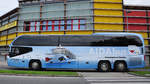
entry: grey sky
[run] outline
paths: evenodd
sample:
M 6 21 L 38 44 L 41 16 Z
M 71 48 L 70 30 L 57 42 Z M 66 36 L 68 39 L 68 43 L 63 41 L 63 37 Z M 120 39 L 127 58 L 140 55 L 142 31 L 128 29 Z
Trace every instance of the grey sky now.
M 0 17 L 3 13 L 4 14 L 13 9 L 17 7 L 18 7 L 18 0 L 0 0 L 1 1 L 0 6 Z
M 150 6 L 150 0 L 124 0 L 125 5 L 132 5 L 137 6 L 135 5 L 142 6 Z
M 1 0 L 0 7 L 0 16 L 15 8 L 18 7 L 18 0 Z M 150 6 L 150 0 L 124 0 L 125 2 L 124 1 L 125 5 L 135 5 L 144 6 L 142 5 L 146 6 Z

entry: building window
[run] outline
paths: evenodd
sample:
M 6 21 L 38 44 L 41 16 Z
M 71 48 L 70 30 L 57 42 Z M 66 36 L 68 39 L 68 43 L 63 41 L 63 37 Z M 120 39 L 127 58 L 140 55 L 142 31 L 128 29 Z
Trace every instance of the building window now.
M 36 22 L 38 21 L 34 22 L 25 22 L 24 25 L 24 31 L 39 31 L 40 29 L 40 22 Z
M 35 26 L 36 28 L 35 23 L 35 22 L 30 22 L 30 31 L 35 31 Z
M 80 30 L 80 29 L 78 25 L 80 24 L 79 21 L 80 20 L 73 20 L 73 30 Z
M 46 27 L 47 21 L 43 21 L 42 24 L 42 31 L 46 31 Z
M 30 31 L 30 22 L 25 22 L 24 25 L 24 31 Z
M 9 22 L 12 22 L 17 20 L 17 16 L 10 18 Z
M 37 31 L 41 30 L 40 29 L 40 22 L 36 22 L 35 25 L 36 32 Z
M 40 22 L 37 21 L 27 22 L 24 23 L 24 30 L 27 31 L 40 31 L 38 30 L 45 31 L 64 31 L 65 29 L 65 21 L 63 20 L 52 20 L 48 21 L 42 21 L 40 25 Z M 67 26 L 66 30 L 85 30 L 86 21 L 83 19 L 69 19 L 71 20 L 67 20 Z
M 84 30 L 85 28 L 85 24 L 86 24 L 85 20 L 68 20 L 67 23 L 67 30 Z
M 48 21 L 48 31 L 52 31 L 52 21 Z

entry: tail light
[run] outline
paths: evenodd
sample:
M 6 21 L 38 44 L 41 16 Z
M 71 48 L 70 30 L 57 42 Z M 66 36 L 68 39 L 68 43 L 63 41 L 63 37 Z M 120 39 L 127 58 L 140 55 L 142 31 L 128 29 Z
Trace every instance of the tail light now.
M 53 58 L 50 58 L 46 57 L 45 60 L 47 62 L 51 60 Z
M 144 61 L 146 61 L 146 56 L 144 54 Z

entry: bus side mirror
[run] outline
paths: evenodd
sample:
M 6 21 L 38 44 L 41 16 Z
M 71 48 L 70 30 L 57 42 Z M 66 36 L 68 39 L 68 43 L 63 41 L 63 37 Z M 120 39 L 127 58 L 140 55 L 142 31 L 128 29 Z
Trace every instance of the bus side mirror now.
M 11 57 L 15 54 L 11 52 L 10 52 L 9 53 L 8 57 Z

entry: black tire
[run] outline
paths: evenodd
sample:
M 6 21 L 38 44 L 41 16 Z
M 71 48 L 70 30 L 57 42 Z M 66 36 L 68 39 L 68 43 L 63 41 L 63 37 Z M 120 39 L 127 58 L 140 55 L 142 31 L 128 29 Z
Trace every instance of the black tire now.
M 41 62 L 39 61 L 34 61 L 30 62 L 30 66 L 29 64 L 31 70 L 41 70 Z
M 101 62 L 98 64 L 98 71 L 107 72 L 111 70 L 111 66 L 109 62 L 105 61 Z
M 115 71 L 119 72 L 123 72 L 127 71 L 127 66 L 125 62 L 119 62 L 115 63 Z

